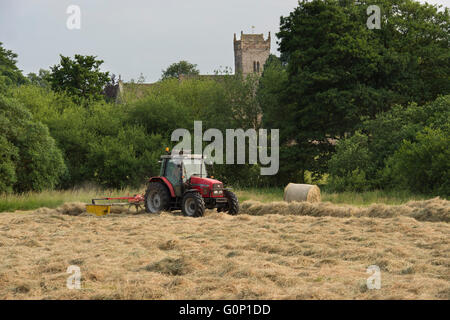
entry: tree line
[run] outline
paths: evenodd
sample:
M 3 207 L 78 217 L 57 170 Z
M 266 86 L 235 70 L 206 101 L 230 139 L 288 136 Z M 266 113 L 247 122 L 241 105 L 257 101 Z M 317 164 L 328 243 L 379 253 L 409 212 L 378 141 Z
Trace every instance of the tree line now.
M 287 17 L 281 17 L 278 37 L 280 56 L 270 55 L 261 76 L 224 73 L 214 77 L 200 78 L 195 65 L 183 60 L 163 70 L 160 81 L 144 89 L 137 84 L 129 84 L 122 103 L 118 104 L 107 100 L 102 93 L 105 86 L 111 82 L 111 75 L 100 70 L 103 61 L 91 56 L 61 57 L 60 64 L 25 77 L 17 67 L 17 55 L 0 45 L 0 192 L 18 192 L 56 188 L 71 188 L 89 181 L 106 188 L 138 187 L 150 176 L 159 174 L 159 157 L 167 145 L 171 147 L 170 134 L 177 128 L 193 129 L 193 120 L 202 120 L 204 128 L 280 129 L 280 170 L 276 176 L 260 176 L 260 165 L 213 165 L 211 173 L 227 183 L 236 186 L 283 186 L 289 182 L 321 183 L 326 188 L 337 191 L 400 188 L 419 193 L 450 194 L 449 116 L 450 112 L 450 15 L 448 10 L 410 0 L 361 1 L 357 6 L 351 1 L 327 0 L 301 1 Z M 369 30 L 366 25 L 366 7 L 375 4 L 381 6 L 382 22 L 381 29 Z M 193 75 L 179 82 L 178 76 Z

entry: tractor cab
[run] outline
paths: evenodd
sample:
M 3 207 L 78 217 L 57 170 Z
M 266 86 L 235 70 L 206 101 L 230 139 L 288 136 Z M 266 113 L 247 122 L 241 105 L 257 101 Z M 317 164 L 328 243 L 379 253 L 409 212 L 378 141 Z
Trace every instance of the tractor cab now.
M 190 216 L 202 216 L 204 212 L 205 208 L 210 209 L 216 208 L 220 212 L 227 212 L 230 214 L 237 214 L 239 210 L 239 206 L 237 198 L 234 193 L 224 187 L 221 181 L 208 177 L 203 155 L 181 154 L 175 155 L 165 155 L 161 156 L 161 163 L 160 176 L 151 178 L 145 195 L 145 203 L 146 211 L 154 213 L 165 210 L 174 210 L 181 209 L 184 214 Z
M 168 155 L 166 156 L 162 156 L 160 175 L 161 177 L 165 177 L 172 185 L 177 196 L 181 196 L 185 188 L 191 184 L 193 177 L 195 181 L 195 178 L 208 179 L 206 167 L 203 159 L 201 155 L 184 155 L 176 156 Z

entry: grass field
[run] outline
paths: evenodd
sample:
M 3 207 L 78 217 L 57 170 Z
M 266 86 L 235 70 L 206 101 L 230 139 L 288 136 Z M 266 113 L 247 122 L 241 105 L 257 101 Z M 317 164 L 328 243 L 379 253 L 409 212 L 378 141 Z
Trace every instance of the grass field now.
M 31 210 L 43 207 L 55 208 L 67 202 L 81 202 L 90 203 L 92 198 L 104 196 L 111 196 L 132 195 L 144 192 L 144 186 L 140 189 L 136 190 L 127 189 L 119 190 L 107 190 L 85 189 L 61 191 L 46 191 L 39 193 L 32 192 L 21 194 L 0 195 L 0 212 L 20 210 Z M 361 193 L 354 192 L 332 193 L 322 192 L 322 201 L 328 201 L 338 204 L 347 204 L 361 206 L 366 206 L 374 203 L 397 204 L 401 204 L 411 200 L 422 200 L 432 198 L 432 196 L 413 195 L 404 191 L 370 191 Z M 252 200 L 266 202 L 281 201 L 283 197 L 283 189 L 279 188 L 274 188 L 258 189 L 243 189 L 235 190 L 240 201 Z
M 449 223 L 440 222 L 420 222 L 412 218 L 402 216 L 388 219 L 360 217 L 341 218 L 335 217 L 317 217 L 273 214 L 261 216 L 240 215 L 232 216 L 210 212 L 203 218 L 196 219 L 165 213 L 158 215 L 139 214 L 135 215 L 120 214 L 98 217 L 85 214 L 73 216 L 42 210 L 38 212 L 18 213 L 1 213 L 0 218 L 0 299 L 17 299 L 450 299 Z M 366 268 L 375 264 L 381 268 L 381 290 L 368 290 Z M 69 290 L 66 286 L 69 265 L 79 266 L 81 271 L 81 290 Z
M 450 203 L 439 199 L 412 202 L 398 206 L 371 203 L 399 204 L 423 198 L 400 193 L 373 192 L 360 194 L 322 194 L 322 199 L 334 203 L 280 203 L 283 190 L 275 189 L 236 190 L 242 204 L 242 213 L 234 217 L 208 210 L 204 218 L 186 218 L 177 213 L 145 214 L 127 214 L 125 210 L 115 210 L 110 215 L 99 217 L 86 214 L 82 203 L 66 204 L 57 209 L 33 209 L 44 206 L 54 208 L 63 203 L 75 201 L 89 202 L 92 197 L 134 194 L 133 190 L 101 192 L 94 190 L 37 193 L 2 196 L 0 211 L 21 209 L 29 211 L 1 212 L 0 220 L 0 299 L 450 299 L 450 224 Z M 381 289 L 369 290 L 366 284 L 369 275 L 366 271 L 370 265 L 377 265 L 381 270 Z M 77 265 L 81 272 L 81 289 L 70 290 L 66 286 L 68 276 L 67 267 Z

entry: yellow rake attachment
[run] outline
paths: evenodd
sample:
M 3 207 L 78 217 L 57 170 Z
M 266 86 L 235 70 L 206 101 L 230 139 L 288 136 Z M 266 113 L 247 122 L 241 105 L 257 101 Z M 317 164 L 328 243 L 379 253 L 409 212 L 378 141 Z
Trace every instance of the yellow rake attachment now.
M 86 205 L 86 211 L 89 213 L 94 214 L 97 216 L 101 216 L 106 215 L 110 213 L 111 206 L 109 205 L 100 205 L 93 204 L 89 205 Z
M 128 205 L 129 209 L 134 206 L 136 208 L 136 212 L 138 212 L 144 204 L 144 195 L 139 194 L 132 197 L 128 196 L 124 197 L 111 197 L 92 199 L 92 204 L 86 205 L 86 211 L 97 216 L 101 216 L 105 215 L 110 214 L 111 210 L 111 206 L 124 206 Z M 108 201 L 109 203 L 96 204 L 96 201 Z M 111 203 L 111 201 L 120 201 L 115 203 Z M 119 202 L 124 201 L 126 202 Z

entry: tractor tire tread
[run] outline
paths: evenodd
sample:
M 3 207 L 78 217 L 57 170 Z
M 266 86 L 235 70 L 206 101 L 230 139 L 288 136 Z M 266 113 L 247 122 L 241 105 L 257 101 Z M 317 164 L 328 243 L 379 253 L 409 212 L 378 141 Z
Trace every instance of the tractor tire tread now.
M 183 196 L 182 205 L 182 211 L 183 215 L 188 216 L 189 216 L 185 211 L 185 201 L 188 196 L 192 196 L 194 199 L 197 205 L 197 209 L 193 217 L 201 217 L 204 215 L 205 209 L 206 209 L 204 200 L 200 193 L 196 192 L 188 192 Z
M 169 192 L 167 188 L 163 183 L 156 181 L 149 183 L 145 194 L 145 202 L 144 200 L 145 206 L 145 211 L 148 213 L 157 213 L 169 209 L 170 201 L 170 196 Z M 157 192 L 160 194 L 162 206 L 161 204 L 161 210 L 156 212 L 151 212 L 151 211 L 148 206 L 147 200 L 150 192 L 155 189 L 159 191 Z
M 228 202 L 228 204 L 225 210 L 228 214 L 233 215 L 237 215 L 239 212 L 240 207 L 239 206 L 239 202 L 237 196 L 232 192 L 228 190 L 225 190 L 224 192 L 224 196 L 227 198 Z

